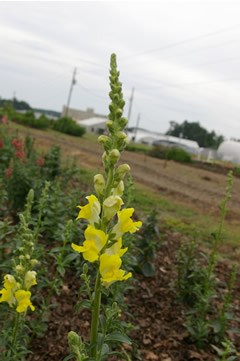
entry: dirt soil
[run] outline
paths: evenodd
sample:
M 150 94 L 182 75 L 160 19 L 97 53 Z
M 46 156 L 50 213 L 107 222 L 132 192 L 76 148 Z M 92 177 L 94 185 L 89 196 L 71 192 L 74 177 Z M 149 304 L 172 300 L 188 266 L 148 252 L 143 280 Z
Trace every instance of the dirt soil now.
M 168 161 L 165 168 L 165 161 L 147 156 L 141 153 L 124 151 L 121 156 L 121 163 L 129 163 L 134 181 L 146 187 L 153 192 L 167 197 L 177 202 L 187 205 L 196 210 L 205 214 L 214 215 L 219 215 L 219 205 L 225 194 L 226 182 L 226 175 L 211 171 L 177 163 L 173 161 Z M 79 166 L 89 170 L 97 169 L 102 169 L 102 165 L 101 158 L 103 151 L 102 145 L 93 143 L 85 138 L 68 137 L 51 133 L 46 133 L 35 129 L 31 129 L 27 131 L 20 130 L 19 134 L 25 135 L 29 133 L 34 137 L 38 146 L 45 149 L 54 144 L 61 146 L 63 158 L 70 159 L 75 157 Z M 228 204 L 230 210 L 227 216 L 228 220 L 234 222 L 239 222 L 240 212 L 240 178 L 234 177 L 233 186 L 231 193 L 232 197 Z
M 181 304 L 176 302 L 176 291 L 173 286 L 177 276 L 176 271 L 176 251 L 179 247 L 179 240 L 181 236 L 179 233 L 169 233 L 165 231 L 165 241 L 158 252 L 155 264 L 156 270 L 154 277 L 147 278 L 139 274 L 134 274 L 134 289 L 126 294 L 124 300 L 128 307 L 121 318 L 140 328 L 130 333 L 131 340 L 138 344 L 138 352 L 143 361 L 147 360 L 170 361 L 195 361 L 199 360 L 214 361 L 216 354 L 210 346 L 203 350 L 199 350 L 190 340 L 184 326 L 185 321 L 184 308 Z M 34 339 L 31 348 L 33 354 L 28 357 L 28 361 L 62 361 L 68 354 L 68 348 L 67 335 L 69 331 L 73 330 L 83 337 L 84 341 L 89 341 L 90 317 L 90 312 L 82 308 L 78 315 L 74 309 L 74 305 L 78 302 L 78 291 L 82 281 L 77 279 L 72 272 L 68 271 L 64 279 L 61 296 L 53 296 L 51 301 L 57 305 L 51 312 L 49 326 L 44 339 Z M 219 280 L 228 281 L 231 270 L 230 266 L 220 263 L 217 267 L 216 273 Z M 235 316 L 240 318 L 240 285 L 237 281 L 234 296 Z M 240 335 L 229 332 L 228 336 L 234 344 L 236 349 L 240 351 Z M 127 352 L 132 354 L 132 346 L 124 345 Z M 120 358 L 109 358 L 109 361 L 120 361 Z M 236 360 L 240 361 L 240 352 Z M 138 360 L 133 355 L 132 360 Z M 126 316 L 127 312 L 133 317 Z

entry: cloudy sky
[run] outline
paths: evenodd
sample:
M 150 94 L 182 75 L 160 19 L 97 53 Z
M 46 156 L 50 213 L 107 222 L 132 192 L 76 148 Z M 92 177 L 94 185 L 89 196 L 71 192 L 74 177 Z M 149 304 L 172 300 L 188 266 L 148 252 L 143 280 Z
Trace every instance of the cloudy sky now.
M 240 138 L 240 1 L 206 1 L 110 2 L 4 2 L 0 1 L 0 96 L 4 98 L 12 98 L 14 93 L 19 100 L 24 100 L 34 107 L 46 108 L 60 111 L 67 100 L 73 69 L 77 68 L 77 83 L 74 87 L 71 102 L 71 107 L 84 110 L 89 107 L 102 114 L 108 114 L 108 98 L 109 86 L 108 81 L 109 59 L 112 52 L 117 54 L 124 95 L 126 101 L 125 114 L 127 116 L 132 88 L 135 89 L 130 124 L 134 127 L 139 113 L 141 127 L 160 132 L 166 132 L 169 126 L 169 121 L 198 121 L 209 130 L 214 130 L 228 138 L 233 137 Z

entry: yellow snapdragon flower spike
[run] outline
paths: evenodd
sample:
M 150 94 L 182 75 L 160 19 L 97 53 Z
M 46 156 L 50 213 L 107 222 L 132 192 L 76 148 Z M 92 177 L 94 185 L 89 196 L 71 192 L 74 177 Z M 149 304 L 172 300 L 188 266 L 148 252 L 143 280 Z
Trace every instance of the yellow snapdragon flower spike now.
M 83 254 L 84 259 L 88 260 L 89 262 L 93 262 L 97 260 L 99 258 L 99 254 L 102 249 L 105 245 L 107 241 L 107 236 L 102 230 L 98 230 L 93 227 L 90 224 L 85 231 L 84 235 L 86 240 L 83 242 L 83 246 L 79 246 L 73 243 L 72 244 L 72 248 L 76 251 Z
M 125 271 L 120 269 L 120 267 L 122 263 L 121 258 L 117 255 L 109 255 L 105 253 L 100 256 L 100 273 L 102 277 L 101 280 L 104 286 L 109 287 L 113 282 L 117 281 L 126 280 L 132 276 L 132 274 L 130 271 L 129 273 L 125 275 Z
M 9 306 L 12 307 L 16 302 L 16 300 L 14 294 L 16 290 L 20 287 L 19 283 L 15 280 L 14 276 L 8 274 L 4 276 L 4 287 L 1 291 L 0 289 L 0 294 L 2 294 L 1 299 L 0 297 L 0 302 L 8 302 Z
M 116 213 L 120 210 L 121 206 L 123 203 L 122 199 L 119 196 L 113 195 L 105 199 L 104 203 L 103 201 L 104 218 L 105 218 L 108 220 L 112 219 Z
M 99 204 L 98 198 L 93 195 L 91 195 L 87 197 L 89 203 L 87 205 L 83 206 L 76 206 L 81 209 L 80 210 L 80 211 L 77 218 L 76 217 L 77 220 L 81 218 L 87 219 L 92 226 L 94 226 L 94 224 L 99 222 L 99 216 L 101 209 L 100 202 Z
M 36 279 L 36 272 L 34 271 L 27 271 L 25 275 L 24 282 L 24 284 L 27 290 L 29 290 L 32 286 L 37 284 Z
M 121 257 L 127 252 L 128 248 L 129 247 L 127 247 L 123 249 L 122 248 L 122 238 L 120 238 L 117 242 L 110 247 L 105 250 L 105 253 L 109 255 L 119 255 L 117 256 Z
M 133 222 L 133 219 L 132 221 L 131 217 L 134 211 L 134 208 L 127 208 L 120 211 L 118 213 L 118 223 L 113 227 L 112 232 L 116 234 L 115 239 L 119 239 L 123 234 L 127 232 L 134 233 L 139 230 L 139 229 L 142 225 L 142 222 L 138 221 L 139 222 Z
M 29 291 L 19 290 L 15 292 L 15 297 L 18 303 L 18 305 L 16 309 L 16 311 L 20 313 L 25 311 L 29 306 L 33 312 L 35 309 L 35 308 L 32 304 L 30 299 L 31 295 L 31 292 Z

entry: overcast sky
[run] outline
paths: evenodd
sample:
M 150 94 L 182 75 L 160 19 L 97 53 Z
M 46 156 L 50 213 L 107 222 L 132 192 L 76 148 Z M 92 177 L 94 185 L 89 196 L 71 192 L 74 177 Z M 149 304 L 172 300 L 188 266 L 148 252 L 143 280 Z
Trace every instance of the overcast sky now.
M 125 101 L 125 115 L 127 115 L 132 88 L 135 88 L 130 125 L 135 126 L 138 114 L 140 113 L 140 127 L 164 133 L 168 129 L 170 119 L 181 123 L 185 120 L 199 122 L 210 131 L 214 130 L 228 138 L 233 137 L 240 138 L 240 2 L 224 1 L 203 1 L 120 2 L 0 2 L 0 96 L 4 98 L 12 98 L 15 93 L 18 100 L 25 100 L 33 107 L 47 108 L 60 111 L 67 100 L 73 69 L 77 67 L 77 83 L 74 87 L 71 102 L 71 107 L 84 110 L 88 107 L 94 108 L 96 112 L 107 115 L 109 100 L 108 96 L 109 88 L 108 76 L 110 53 L 116 52 Z

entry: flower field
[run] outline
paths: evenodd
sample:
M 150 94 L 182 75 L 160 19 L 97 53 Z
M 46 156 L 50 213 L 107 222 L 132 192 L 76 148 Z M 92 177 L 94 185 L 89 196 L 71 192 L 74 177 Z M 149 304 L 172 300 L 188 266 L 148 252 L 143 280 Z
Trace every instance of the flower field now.
M 124 129 L 128 120 L 122 116 L 124 103 L 115 54 L 111 56 L 109 113 L 108 136 L 100 136 L 93 150 L 86 138 L 80 140 L 82 148 L 78 148 L 78 140 L 65 136 L 53 143 L 54 133 L 32 130 L 26 135 L 24 126 L 17 131 L 4 114 L 0 127 L 0 259 L 2 284 L 0 290 L 0 348 L 1 360 L 9 361 L 86 360 L 149 360 L 172 361 L 195 360 L 237 360 L 240 356 L 239 320 L 240 316 L 240 291 L 238 261 L 239 253 L 239 227 L 237 222 L 239 214 L 238 189 L 240 182 L 229 173 L 228 177 L 208 172 L 208 179 L 204 178 L 204 171 L 169 162 L 166 169 L 161 166 L 161 160 L 155 159 L 150 162 L 144 154 L 129 155 L 124 149 L 128 142 Z M 135 186 L 139 183 L 145 186 L 144 191 Z

